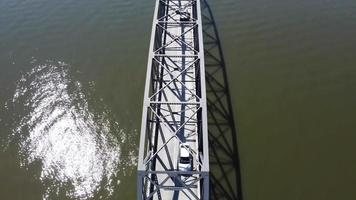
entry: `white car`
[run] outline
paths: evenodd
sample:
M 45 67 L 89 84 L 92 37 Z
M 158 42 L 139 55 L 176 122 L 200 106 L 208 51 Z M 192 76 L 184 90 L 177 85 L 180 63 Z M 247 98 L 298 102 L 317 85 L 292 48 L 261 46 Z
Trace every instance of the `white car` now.
M 192 171 L 193 167 L 193 160 L 192 156 L 189 152 L 188 150 L 190 149 L 189 144 L 185 143 L 181 144 L 180 143 L 180 148 L 178 162 L 178 167 L 179 171 L 185 171 L 183 172 Z

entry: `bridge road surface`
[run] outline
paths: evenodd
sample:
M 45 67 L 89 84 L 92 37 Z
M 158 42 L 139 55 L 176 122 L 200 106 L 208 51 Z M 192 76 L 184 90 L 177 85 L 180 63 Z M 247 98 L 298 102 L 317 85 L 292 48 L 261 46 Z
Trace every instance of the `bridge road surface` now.
M 140 140 L 137 181 L 137 200 L 149 199 L 162 200 L 209 199 L 209 160 L 205 80 L 205 67 L 200 4 L 200 0 L 156 0 L 156 5 L 151 35 L 150 52 L 148 60 Z M 192 157 L 192 171 L 179 171 L 180 144 L 185 143 L 184 147 Z
M 162 69 L 163 71 L 163 79 L 169 82 L 175 77 L 180 76 L 177 80 L 162 90 L 162 101 L 171 102 L 195 102 L 195 96 L 196 90 L 195 81 L 195 68 L 191 66 L 195 60 L 194 53 L 190 48 L 195 46 L 193 40 L 194 34 L 191 25 L 179 24 L 173 24 L 180 20 L 182 16 L 176 12 L 180 10 L 186 14 L 182 17 L 193 16 L 191 1 L 175 1 L 173 5 L 172 3 L 168 12 L 172 12 L 173 19 L 168 17 L 167 21 L 173 23 L 167 27 L 167 34 L 171 34 L 171 36 L 164 35 L 166 42 L 165 53 L 171 55 L 171 59 L 166 60 L 165 67 L 178 69 L 170 73 Z M 195 113 L 197 109 L 193 106 L 183 105 L 164 105 L 161 106 L 161 113 L 165 115 L 165 109 L 177 114 L 171 115 L 167 112 L 167 119 L 170 123 L 177 130 L 181 127 L 180 131 L 176 134 L 182 142 L 190 144 L 191 151 L 198 152 L 197 128 L 195 123 L 185 123 L 188 119 L 197 121 Z M 161 162 L 156 162 L 156 171 L 173 170 L 178 170 L 178 163 L 180 147 L 180 142 L 173 138 L 167 144 L 157 155 L 161 158 Z M 161 195 L 163 200 L 177 199 L 181 200 L 190 199 L 200 199 L 199 182 L 196 182 L 195 188 L 191 188 L 191 191 L 183 190 L 161 190 Z M 161 126 L 160 134 L 165 134 L 158 138 L 157 143 L 157 149 L 161 149 L 173 133 L 169 126 Z M 193 153 L 193 170 L 197 168 L 198 153 Z M 158 182 L 162 182 L 167 177 L 163 175 L 157 175 Z M 173 186 L 176 185 L 171 178 L 165 184 Z M 180 176 L 185 182 L 189 182 L 192 177 L 188 177 Z M 183 35 L 180 42 L 173 41 L 173 38 Z M 156 194 L 153 199 L 159 199 Z M 180 75 L 181 70 L 185 72 Z

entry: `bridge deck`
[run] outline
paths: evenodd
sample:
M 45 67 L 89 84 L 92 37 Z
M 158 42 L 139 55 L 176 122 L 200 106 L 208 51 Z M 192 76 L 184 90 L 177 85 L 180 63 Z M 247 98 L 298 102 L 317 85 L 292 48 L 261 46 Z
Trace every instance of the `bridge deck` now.
M 209 169 L 207 135 L 206 103 L 205 99 L 204 56 L 203 52 L 200 7 L 200 0 L 157 0 L 153 25 L 145 93 L 141 133 L 140 150 L 138 168 L 138 199 L 208 199 L 208 173 Z M 178 171 L 178 162 L 180 147 L 182 143 L 190 144 L 188 149 L 193 159 L 193 170 L 188 172 Z

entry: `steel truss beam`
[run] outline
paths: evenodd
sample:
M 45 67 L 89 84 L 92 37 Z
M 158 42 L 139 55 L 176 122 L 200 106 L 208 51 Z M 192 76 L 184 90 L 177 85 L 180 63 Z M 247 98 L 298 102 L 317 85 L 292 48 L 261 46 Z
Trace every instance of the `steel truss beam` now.
M 138 165 L 137 186 L 137 199 L 209 199 L 209 162 L 206 95 L 205 82 L 205 68 L 202 25 L 200 0 L 156 0 L 148 62 L 141 129 Z M 193 159 L 193 170 L 185 172 L 177 170 L 180 146 L 183 142 L 190 146 L 181 146 L 189 152 Z

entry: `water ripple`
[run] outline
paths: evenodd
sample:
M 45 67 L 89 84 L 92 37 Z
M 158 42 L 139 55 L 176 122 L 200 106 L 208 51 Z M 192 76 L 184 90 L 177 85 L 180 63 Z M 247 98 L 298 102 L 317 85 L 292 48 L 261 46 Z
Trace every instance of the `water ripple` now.
M 30 167 L 40 160 L 41 166 L 40 180 L 44 183 L 49 183 L 43 198 L 48 199 L 59 194 L 64 187 L 66 196 L 78 199 L 93 197 L 100 191 L 105 190 L 108 196 L 112 194 L 115 186 L 120 182 L 115 179 L 120 170 L 135 164 L 135 152 L 129 152 L 128 158 L 122 158 L 120 144 L 127 142 L 128 137 L 123 130 L 119 129 L 117 122 L 111 123 L 108 118 L 108 110 L 98 114 L 90 108 L 87 97 L 83 90 L 80 82 L 71 80 L 69 73 L 70 66 L 62 62 L 49 61 L 44 64 L 35 66 L 31 71 L 23 75 L 19 81 L 12 102 L 15 112 L 14 116 L 20 116 L 16 119 L 17 125 L 13 130 L 12 140 L 18 139 L 22 167 Z M 114 137 L 114 133 L 119 135 Z

